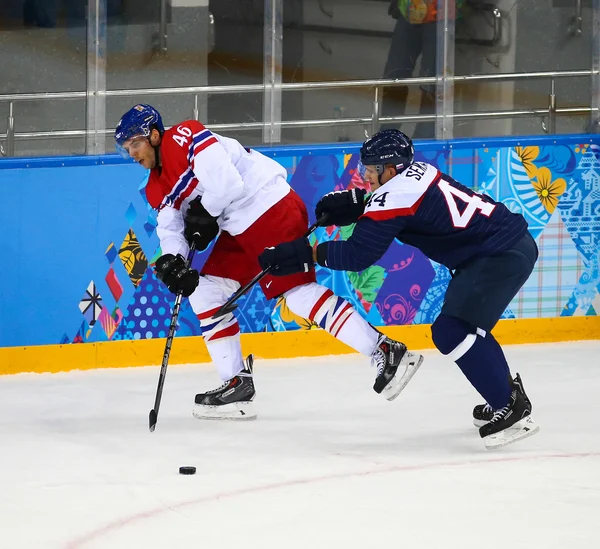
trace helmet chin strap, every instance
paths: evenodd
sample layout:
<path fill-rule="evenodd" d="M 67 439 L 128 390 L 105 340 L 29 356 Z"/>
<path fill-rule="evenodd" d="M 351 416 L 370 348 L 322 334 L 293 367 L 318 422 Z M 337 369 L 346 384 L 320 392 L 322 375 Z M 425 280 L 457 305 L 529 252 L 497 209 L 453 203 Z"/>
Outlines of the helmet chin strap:
<path fill-rule="evenodd" d="M 378 177 L 378 183 L 380 186 L 383 185 L 381 178 L 385 170 L 385 165 L 378 165 L 376 166 Z"/>
<path fill-rule="evenodd" d="M 149 143 L 154 150 L 155 156 L 155 167 L 159 167 L 160 165 L 160 150 L 159 152 L 161 141 L 162 143 L 162 134 L 156 127 L 152 126 L 150 131 L 150 135 L 147 138 Z M 152 133 L 154 129 L 157 129 L 158 133 L 159 133 L 160 139 L 160 140 L 157 146 L 152 145 Z"/>
<path fill-rule="evenodd" d="M 155 156 L 155 167 L 159 167 L 160 165 L 160 152 L 159 154 L 160 143 L 156 146 L 152 145 L 151 139 L 150 135 L 147 139 L 150 144 L 154 150 Z M 162 139 L 162 134 L 161 137 Z"/>
<path fill-rule="evenodd" d="M 155 165 L 157 168 L 160 164 L 159 163 L 159 146 L 153 146 L 153 147 L 155 154 Z"/>

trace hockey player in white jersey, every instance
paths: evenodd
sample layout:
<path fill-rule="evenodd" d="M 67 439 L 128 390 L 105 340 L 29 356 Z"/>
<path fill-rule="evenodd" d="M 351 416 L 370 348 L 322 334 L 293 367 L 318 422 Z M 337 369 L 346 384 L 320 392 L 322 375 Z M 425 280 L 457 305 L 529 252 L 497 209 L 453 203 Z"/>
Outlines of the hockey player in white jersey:
<path fill-rule="evenodd" d="M 125 112 L 116 129 L 115 136 L 117 148 L 123 156 L 133 158 L 150 172 L 145 194 L 150 205 L 158 210 L 157 229 L 163 255 L 156 261 L 156 274 L 174 294 L 180 291 L 187 297 L 199 320 L 205 343 L 223 381 L 219 388 L 196 395 L 193 415 L 200 419 L 252 419 L 257 416 L 253 406 L 255 390 L 252 374 L 253 359 L 250 355 L 244 363 L 240 343 L 240 329 L 236 317 L 231 313 L 216 319 L 212 318 L 233 292 L 261 271 L 257 257 L 265 248 L 301 237 L 309 224 L 305 205 L 287 183 L 285 169 L 276 162 L 254 150 L 244 148 L 235 140 L 215 134 L 196 121 L 188 120 L 165 130 L 160 114 L 152 106 L 140 104 Z M 325 287 L 317 284 L 314 267 L 307 267 L 290 276 L 266 276 L 261 281 L 262 290 L 269 299 L 283 295 L 291 311 L 318 324 L 338 339 L 371 359 L 377 370 L 374 390 L 390 400 L 396 397 L 421 363 L 421 355 L 409 353 L 404 344 L 394 341 L 377 331 L 344 300 Z M 217 240 L 200 274 L 184 261 L 193 240 L 198 250 L 204 250 L 218 234 Z"/>

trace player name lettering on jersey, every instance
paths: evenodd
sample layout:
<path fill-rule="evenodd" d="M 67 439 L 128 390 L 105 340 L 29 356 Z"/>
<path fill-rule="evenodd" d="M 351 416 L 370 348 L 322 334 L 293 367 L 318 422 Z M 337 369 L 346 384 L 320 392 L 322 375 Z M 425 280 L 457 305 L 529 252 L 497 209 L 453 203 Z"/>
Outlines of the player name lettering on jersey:
<path fill-rule="evenodd" d="M 369 199 L 365 208 L 364 216 L 376 220 L 386 220 L 396 217 L 414 215 L 431 185 L 439 181 L 441 174 L 434 166 L 424 163 L 418 162 L 413 164 L 401 173 L 394 177 L 374 192 Z"/>

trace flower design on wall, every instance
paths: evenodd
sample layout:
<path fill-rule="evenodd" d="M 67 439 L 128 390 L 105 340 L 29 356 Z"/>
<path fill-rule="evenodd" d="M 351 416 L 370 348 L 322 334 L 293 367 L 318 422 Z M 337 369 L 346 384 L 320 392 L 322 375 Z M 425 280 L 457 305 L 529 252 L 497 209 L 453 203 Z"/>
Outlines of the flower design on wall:
<path fill-rule="evenodd" d="M 309 330 L 313 328 L 318 328 L 318 324 L 313 321 L 309 319 L 306 319 L 292 312 L 287 305 L 286 299 L 284 297 L 280 297 L 277 301 L 275 309 L 279 309 L 279 313 L 281 320 L 285 323 L 296 323 L 301 329 L 305 330 Z"/>
<path fill-rule="evenodd" d="M 562 177 L 552 181 L 552 175 L 549 169 L 545 167 L 541 167 L 537 172 L 537 178 L 532 181 L 532 184 L 537 194 L 539 199 L 545 208 L 549 213 L 553 213 L 558 203 L 559 198 L 566 190 L 566 182 Z"/>
<path fill-rule="evenodd" d="M 520 159 L 530 179 L 533 179 L 535 176 L 537 171 L 537 167 L 535 166 L 534 161 L 538 157 L 539 153 L 539 146 L 529 146 L 527 147 L 515 147 L 515 151 L 517 155 Z"/>
<path fill-rule="evenodd" d="M 403 295 L 393 293 L 386 297 L 382 308 L 379 303 L 376 304 L 382 317 L 386 322 L 386 324 L 393 324 L 398 325 L 411 324 L 416 316 L 418 310 L 412 302 Z M 419 298 L 421 293 L 421 287 L 415 284 L 411 286 L 409 294 L 412 299 Z"/>
<path fill-rule="evenodd" d="M 426 161 L 445 171 L 451 165 L 455 179 L 505 204 L 510 211 L 524 215 L 541 251 L 534 275 L 504 313 L 503 318 L 522 318 L 585 315 L 597 315 L 600 283 L 600 145 L 592 137 L 587 144 L 557 136 L 552 138 L 528 139 L 527 146 L 500 145 L 487 148 L 477 141 L 449 157 L 448 148 L 437 143 L 423 146 L 416 154 L 416 159 Z M 128 202 L 122 228 L 110 226 L 110 239 L 106 244 L 102 266 L 76 284 L 89 285 L 65 328 L 61 343 L 90 341 L 94 324 L 93 341 L 165 337 L 168 330 L 174 297 L 155 276 L 152 267 L 162 252 L 156 232 L 156 213 L 136 195 L 136 201 Z M 430 260 L 418 250 L 395 239 L 383 256 L 373 265 L 359 272 L 333 271 L 317 266 L 317 281 L 351 304 L 361 316 L 375 326 L 433 323 L 440 313 L 451 275 L 446 268 Z M 316 203 L 327 192 L 357 187 L 370 191 L 358 154 L 347 152 L 358 148 L 344 145 L 340 152 L 277 154 L 276 158 L 288 171 L 288 179 L 306 203 L 312 222 Z M 242 332 L 267 332 L 320 329 L 317 323 L 297 315 L 288 307 L 284 297 L 268 302 L 259 285 L 241 299 L 236 313 Z M 354 225 L 321 227 L 308 239 L 313 247 L 320 242 L 346 240 L 353 235 Z M 183 300 L 177 336 L 198 335 L 201 329 L 188 300 Z M 193 268 L 201 269 L 213 245 L 194 257 Z M 93 281 L 102 281 L 102 297 Z M 124 283 L 128 276 L 132 284 Z"/>

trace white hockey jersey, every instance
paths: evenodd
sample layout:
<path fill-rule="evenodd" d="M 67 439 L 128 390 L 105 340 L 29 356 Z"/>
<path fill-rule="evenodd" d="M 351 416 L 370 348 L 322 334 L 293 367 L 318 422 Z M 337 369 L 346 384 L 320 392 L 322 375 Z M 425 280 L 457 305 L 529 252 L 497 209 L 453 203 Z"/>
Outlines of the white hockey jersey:
<path fill-rule="evenodd" d="M 270 208 L 291 192 L 286 179 L 286 171 L 280 164 L 256 151 L 242 147 L 238 141 L 215 134 L 196 121 L 190 120 L 174 126 L 164 133 L 160 147 L 161 165 L 151 170 L 146 189 L 146 196 L 151 206 L 158 210 L 157 229 L 163 254 L 180 254 L 185 256 L 188 252 L 188 245 L 183 235 L 184 218 L 190 202 L 200 195 L 203 206 L 210 214 L 216 217 L 220 228 L 234 235 L 242 233 Z"/>

